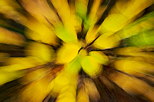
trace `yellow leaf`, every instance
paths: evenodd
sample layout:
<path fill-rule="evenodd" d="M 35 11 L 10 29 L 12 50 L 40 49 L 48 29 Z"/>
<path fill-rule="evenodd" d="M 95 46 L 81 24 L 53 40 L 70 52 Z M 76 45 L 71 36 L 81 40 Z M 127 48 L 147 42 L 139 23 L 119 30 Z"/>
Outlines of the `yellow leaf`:
<path fill-rule="evenodd" d="M 68 72 L 70 73 L 68 74 L 72 74 L 77 75 L 81 68 L 80 61 L 80 56 L 75 57 L 71 62 L 70 62 L 64 65 L 64 70 Z"/>
<path fill-rule="evenodd" d="M 32 72 L 27 72 L 23 78 L 21 79 L 23 84 L 25 84 L 35 81 L 39 80 L 46 76 L 49 72 L 49 69 L 46 67 L 41 68 L 36 70 L 30 71 Z M 51 71 L 51 70 L 50 69 L 50 71 Z"/>
<path fill-rule="evenodd" d="M 64 25 L 62 25 L 56 26 L 56 32 L 57 36 L 65 42 L 76 42 L 77 40 L 77 35 L 75 30 L 75 26 L 73 18 L 73 14 L 72 16 L 69 5 L 67 1 L 68 0 L 51 0 L 51 1 L 53 5 L 56 9 L 58 13 L 61 18 Z M 63 7 L 63 9 L 60 8 Z"/>
<path fill-rule="evenodd" d="M 107 56 L 102 52 L 96 51 L 92 51 L 88 54 L 93 57 L 101 64 L 107 64 L 109 60 Z"/>
<path fill-rule="evenodd" d="M 50 90 L 49 91 L 48 86 L 50 82 L 49 79 L 51 78 L 42 78 L 42 79 L 35 81 L 34 82 L 29 84 L 25 87 L 23 88 L 20 94 L 21 95 L 19 100 L 22 102 L 28 102 L 26 101 L 33 102 L 42 102 L 47 95 L 49 94 Z"/>
<path fill-rule="evenodd" d="M 76 102 L 76 85 L 74 86 L 70 84 L 71 85 L 69 85 L 65 87 L 62 88 L 64 89 L 60 92 L 59 96 L 58 96 L 56 101 L 59 102 Z"/>
<path fill-rule="evenodd" d="M 116 47 L 119 45 L 121 38 L 117 35 L 113 35 L 107 34 L 111 36 L 107 36 L 104 34 L 100 36 L 93 44 L 96 48 L 102 49 L 106 49 Z"/>
<path fill-rule="evenodd" d="M 99 63 L 97 59 L 96 59 L 92 56 L 86 56 L 82 58 L 81 61 L 81 65 L 84 71 L 90 76 L 94 77 L 99 74 L 102 70 L 101 64 Z"/>
<path fill-rule="evenodd" d="M 121 14 L 115 14 L 113 13 L 109 15 L 102 24 L 101 27 L 101 31 L 104 32 L 115 32 L 121 29 L 123 28 L 121 27 L 123 27 L 131 21 L 125 16 Z"/>
<path fill-rule="evenodd" d="M 24 58 L 16 57 L 14 58 L 9 58 L 6 63 L 7 66 L 1 66 L 2 69 L 9 72 L 21 70 L 31 68 L 36 66 L 39 65 L 43 64 L 42 61 L 36 58 L 32 57 L 26 57 Z"/>
<path fill-rule="evenodd" d="M 24 40 L 25 40 L 23 36 L 22 35 L 8 30 L 1 27 L 0 28 L 0 43 L 9 44 L 16 45 L 20 45 L 24 44 Z"/>
<path fill-rule="evenodd" d="M 56 63 L 57 62 L 59 64 L 69 63 L 71 61 L 77 56 L 78 52 L 79 48 L 80 50 L 81 45 L 79 43 L 75 44 L 77 43 L 64 43 L 62 47 L 58 50 L 57 55 Z"/>
<path fill-rule="evenodd" d="M 114 67 L 119 70 L 127 73 L 134 74 L 139 73 L 143 73 L 154 72 L 154 66 L 151 64 L 141 61 L 135 60 L 131 58 L 126 58 L 128 59 L 123 59 L 115 61 L 114 63 Z"/>
<path fill-rule="evenodd" d="M 149 6 L 153 4 L 153 0 L 118 0 L 115 5 L 111 10 L 109 14 L 104 21 L 101 26 L 101 31 L 102 33 L 111 32 L 116 32 L 120 30 L 129 23 L 142 11 Z"/>
<path fill-rule="evenodd" d="M 86 43 L 90 43 L 97 38 L 98 34 L 98 27 L 94 26 L 95 27 L 91 26 L 88 31 L 86 35 L 86 39 L 85 37 Z"/>
<path fill-rule="evenodd" d="M 128 25 L 118 32 L 116 34 L 120 36 L 122 38 L 120 39 L 125 39 L 138 34 L 149 30 L 153 29 L 154 24 L 151 22 L 154 22 L 154 12 L 150 12 L 152 13 L 149 13 L 141 18 Z"/>
<path fill-rule="evenodd" d="M 24 73 L 22 72 L 16 72 L 18 71 L 14 72 L 8 72 L 2 69 L 0 69 L 0 85 L 2 85 L 8 82 L 16 79 L 22 77 Z"/>
<path fill-rule="evenodd" d="M 148 50 L 149 49 L 150 50 L 152 48 L 153 50 L 153 47 L 124 47 L 125 48 L 122 48 L 115 50 L 115 53 L 119 55 L 129 56 L 136 57 L 140 57 L 145 58 L 151 60 L 150 63 L 153 59 L 154 61 L 154 54 L 152 53 L 143 52 L 144 50 Z"/>
<path fill-rule="evenodd" d="M 57 36 L 58 37 L 65 42 L 69 42 L 72 43 L 73 41 L 73 43 L 76 42 L 77 42 L 77 37 L 76 33 L 70 31 L 65 27 L 61 24 L 57 25 L 55 28 L 55 32 Z"/>
<path fill-rule="evenodd" d="M 37 59 L 42 60 L 42 63 L 52 62 L 53 61 L 55 57 L 55 53 L 53 49 L 49 46 L 44 44 L 38 43 L 30 43 L 27 49 L 26 50 L 26 54 L 29 56 L 39 58 Z"/>
<path fill-rule="evenodd" d="M 94 0 L 93 3 L 92 7 L 91 8 L 88 20 L 90 21 L 90 25 L 93 25 L 96 21 L 98 17 L 98 15 L 97 15 L 99 7 L 102 1 L 100 0 Z M 90 2 L 90 1 L 89 0 L 89 2 Z"/>
<path fill-rule="evenodd" d="M 57 74 L 56 78 L 50 83 L 49 88 L 50 90 L 51 88 L 51 94 L 55 96 L 56 95 L 62 93 L 66 91 L 66 93 L 69 88 L 71 92 L 73 89 L 75 91 L 76 90 L 77 80 L 78 75 L 76 74 L 69 74 L 71 73 L 66 70 L 61 70 L 63 71 L 59 72 L 59 74 Z"/>
<path fill-rule="evenodd" d="M 29 29 L 28 28 L 26 33 L 27 37 L 31 38 L 30 39 L 45 43 L 50 44 L 56 45 L 57 43 L 57 39 L 56 35 L 53 31 L 52 29 L 54 29 L 52 27 L 46 24 L 44 24 L 38 21 L 30 20 L 26 23 L 28 24 L 25 24 Z"/>

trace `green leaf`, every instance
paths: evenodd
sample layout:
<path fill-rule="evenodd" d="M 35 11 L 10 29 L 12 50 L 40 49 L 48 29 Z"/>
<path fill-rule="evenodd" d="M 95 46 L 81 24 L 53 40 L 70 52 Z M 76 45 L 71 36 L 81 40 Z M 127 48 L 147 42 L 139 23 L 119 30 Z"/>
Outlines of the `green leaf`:
<path fill-rule="evenodd" d="M 139 34 L 134 36 L 130 38 L 125 41 L 126 45 L 131 46 L 154 46 L 154 30 L 150 30 L 148 31 L 147 31 L 140 33 Z"/>
<path fill-rule="evenodd" d="M 152 29 L 153 29 L 154 25 L 153 21 L 154 23 L 154 12 L 152 12 L 148 14 L 132 23 L 127 26 L 122 30 L 117 33 L 115 33 L 121 37 L 121 39 L 129 38 L 130 37 L 146 31 Z"/>
<path fill-rule="evenodd" d="M 86 56 L 82 58 L 81 61 L 81 65 L 83 69 L 89 76 L 94 77 L 100 73 L 102 69 L 101 66 L 101 64 L 92 56 Z"/>
<path fill-rule="evenodd" d="M 65 42 L 77 42 L 77 35 L 74 35 L 76 34 L 69 32 L 66 28 L 65 29 L 63 25 L 58 25 L 58 27 L 57 25 L 55 29 L 56 33 L 57 37 L 58 37 Z"/>

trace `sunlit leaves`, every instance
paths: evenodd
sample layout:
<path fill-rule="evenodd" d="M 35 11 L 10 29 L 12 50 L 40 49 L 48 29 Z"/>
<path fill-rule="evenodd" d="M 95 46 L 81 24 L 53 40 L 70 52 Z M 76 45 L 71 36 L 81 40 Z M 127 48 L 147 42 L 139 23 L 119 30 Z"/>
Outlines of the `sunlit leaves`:
<path fill-rule="evenodd" d="M 98 51 L 93 51 L 88 54 L 93 57 L 101 64 L 107 64 L 109 60 L 107 56 L 103 53 Z"/>
<path fill-rule="evenodd" d="M 56 26 L 55 30 L 57 37 L 58 37 L 65 42 L 72 42 L 70 43 L 74 42 L 72 43 L 77 42 L 77 36 L 78 35 L 74 34 L 65 28 L 64 27 L 64 26 L 60 24 Z"/>
<path fill-rule="evenodd" d="M 29 101 L 32 102 L 39 102 L 43 101 L 43 99 L 47 96 L 50 91 L 50 89 L 49 91 L 47 86 L 49 85 L 49 82 L 50 84 L 49 78 L 45 77 L 47 78 L 43 78 L 39 80 L 37 80 L 29 84 L 22 90 L 20 94 L 21 94 L 21 99 L 19 99 L 23 102 Z"/>
<path fill-rule="evenodd" d="M 139 73 L 148 73 L 153 72 L 154 69 L 153 64 L 148 63 L 143 60 L 144 61 L 134 59 L 132 58 L 126 58 L 124 59 L 123 59 L 115 61 L 114 66 L 115 68 L 124 72 L 132 74 Z"/>
<path fill-rule="evenodd" d="M 0 74 L 1 76 L 2 82 L 1 82 L 2 84 L 6 82 L 11 81 L 22 76 L 23 74 L 24 76 L 24 72 L 23 69 L 33 68 L 34 67 L 54 60 L 54 55 L 55 57 L 54 51 L 47 45 L 42 44 L 38 43 L 31 43 L 29 47 L 28 47 L 26 51 L 28 52 L 26 52 L 28 56 L 29 57 L 19 58 L 21 57 L 11 58 L 7 59 L 7 63 L 6 64 L 5 62 L 6 66 L 2 66 L 0 67 L 2 70 L 0 72 L 3 72 Z M 8 74 L 10 75 L 7 75 Z M 4 76 L 5 75 L 7 76 Z"/>
<path fill-rule="evenodd" d="M 39 80 L 45 77 L 49 74 L 49 71 L 52 71 L 47 67 L 46 66 L 44 67 L 38 68 L 37 70 L 33 70 L 29 72 L 27 72 L 21 80 L 23 85 L 24 84 L 25 84 Z M 52 80 L 52 75 L 51 78 Z"/>
<path fill-rule="evenodd" d="M 153 53 L 149 53 L 151 52 L 149 51 L 153 49 L 153 47 L 124 47 L 126 48 L 121 48 L 116 50 L 115 53 L 119 55 L 128 56 L 138 57 L 142 57 L 150 60 L 149 61 L 150 62 L 152 62 L 150 61 L 154 59 Z M 146 50 L 148 51 L 150 52 L 146 52 Z M 145 60 L 147 61 L 149 60 Z"/>
<path fill-rule="evenodd" d="M 52 3 L 55 8 L 58 12 L 58 13 L 61 18 L 64 25 L 58 25 L 58 28 L 56 25 L 56 29 L 57 33 L 56 33 L 59 38 L 60 38 L 65 42 L 73 42 L 75 41 L 76 43 L 77 39 L 77 35 L 76 34 L 74 21 L 73 16 L 71 13 L 68 2 L 66 1 L 68 0 L 58 0 L 54 1 L 56 0 L 51 0 Z M 63 9 L 60 8 L 63 6 Z M 69 40 L 68 38 L 69 36 Z"/>
<path fill-rule="evenodd" d="M 21 35 L 15 32 L 10 31 L 4 28 L 0 27 L 0 43 L 9 44 L 16 45 L 20 45 L 24 44 L 24 37 Z"/>
<path fill-rule="evenodd" d="M 108 33 L 108 35 L 109 35 L 111 36 L 102 35 L 97 39 L 96 40 L 93 44 L 96 48 L 102 49 L 106 49 L 116 47 L 119 45 L 120 41 L 121 38 L 117 35 L 110 35 L 111 34 L 113 33 Z"/>
<path fill-rule="evenodd" d="M 51 89 L 51 95 L 56 96 L 61 93 L 66 92 L 67 94 L 68 87 L 71 92 L 72 92 L 74 89 L 74 93 L 75 91 L 77 82 L 77 79 L 78 75 L 74 74 L 69 74 L 71 73 L 66 70 L 61 70 L 57 75 L 55 79 L 49 84 L 49 89 Z M 72 94 L 74 95 L 75 95 L 75 93 Z M 71 94 L 73 93 L 69 93 Z"/>
<path fill-rule="evenodd" d="M 86 19 L 86 15 L 87 11 L 88 0 L 82 0 L 84 1 L 80 0 L 76 0 L 76 6 L 75 4 L 77 15 L 83 19 L 84 21 Z"/>
<path fill-rule="evenodd" d="M 51 26 L 36 21 L 31 20 L 33 21 L 28 21 L 26 25 L 29 29 L 27 29 L 27 34 L 26 32 L 27 37 L 33 40 L 45 43 L 50 44 L 56 45 L 57 44 L 56 41 L 57 38 L 51 27 Z"/>
<path fill-rule="evenodd" d="M 76 56 L 73 60 L 66 64 L 65 65 L 64 67 L 66 71 L 70 73 L 71 74 L 78 74 L 81 68 L 80 59 L 81 59 L 80 56 Z"/>
<path fill-rule="evenodd" d="M 11 0 L 0 0 L 0 15 L 2 16 L 0 22 L 0 43 L 2 43 L 0 50 L 0 86 L 5 87 L 5 85 L 13 83 L 18 83 L 22 84 L 22 89 L 19 89 L 19 96 L 14 95 L 13 100 L 21 102 L 45 102 L 50 100 L 54 97 L 57 102 L 89 102 L 93 101 L 96 102 L 106 100 L 105 98 L 109 96 L 108 101 L 114 95 L 115 98 L 117 95 L 110 93 L 117 90 L 113 81 L 122 88 L 122 89 L 130 94 L 140 93 L 153 101 L 153 89 L 150 87 L 152 78 L 151 79 L 146 76 L 153 76 L 154 61 L 153 52 L 154 38 L 153 33 L 154 21 L 153 5 L 153 0 Z M 9 93 L 9 97 L 11 101 L 12 97 Z M 143 80 L 141 75 L 145 75 Z M 136 85 L 132 84 L 133 80 Z M 122 72 L 122 75 L 117 74 Z M 122 76 L 124 75 L 129 77 Z"/>
<path fill-rule="evenodd" d="M 99 8 L 102 1 L 100 0 L 93 0 L 93 2 L 90 12 L 88 19 L 90 27 L 91 26 L 94 24 L 95 24 L 96 20 L 97 22 L 98 16 L 98 10 L 101 8 Z"/>
<path fill-rule="evenodd" d="M 42 64 L 41 60 L 36 59 L 38 58 L 28 57 L 24 58 L 16 57 L 14 58 L 9 58 L 6 63 L 6 66 L 1 66 L 2 69 L 8 71 L 16 71 L 30 68 L 35 67 L 37 65 L 41 65 Z"/>
<path fill-rule="evenodd" d="M 60 93 L 60 94 L 57 98 L 57 102 L 67 102 L 65 101 L 70 102 L 76 102 L 76 89 L 73 85 L 69 85 L 63 89 Z"/>
<path fill-rule="evenodd" d="M 49 46 L 44 44 L 38 43 L 30 43 L 27 49 L 26 50 L 27 55 L 32 57 L 37 58 L 40 60 L 42 60 L 43 63 L 45 63 L 53 61 L 55 58 L 55 53 L 53 49 L 51 49 L 53 48 Z"/>
<path fill-rule="evenodd" d="M 97 38 L 98 34 L 98 27 L 94 26 L 96 27 L 90 27 L 85 38 L 86 42 L 86 43 L 90 43 Z"/>
<path fill-rule="evenodd" d="M 148 31 L 147 31 L 140 33 L 137 35 L 133 36 L 126 40 L 127 45 L 130 46 L 154 46 L 154 37 L 153 33 L 154 35 L 154 30 L 150 30 Z"/>
<path fill-rule="evenodd" d="M 93 77 L 97 75 L 102 71 L 102 67 L 100 63 L 99 64 L 99 60 L 98 62 L 93 56 L 86 56 L 82 58 L 81 61 L 81 65 L 84 71 L 89 75 Z"/>
<path fill-rule="evenodd" d="M 78 43 L 64 43 L 62 47 L 58 50 L 57 55 L 57 57 L 56 62 L 62 64 L 67 63 L 71 61 L 77 56 L 78 52 L 79 48 L 80 50 L 81 45 Z"/>
<path fill-rule="evenodd" d="M 81 66 L 79 62 L 79 58 L 77 57 L 70 62 L 66 64 L 65 63 L 64 69 L 59 72 L 56 77 L 49 85 L 49 89 L 51 89 L 51 95 L 55 97 L 56 95 L 57 97 L 57 101 L 59 102 L 63 102 L 67 100 L 69 102 L 75 102 L 76 98 L 75 99 L 76 95 L 76 90 L 78 77 L 78 73 L 80 70 Z"/>
<path fill-rule="evenodd" d="M 115 34 L 111 32 L 107 33 L 105 33 L 98 38 L 94 43 L 94 46 L 101 49 L 112 48 L 118 46 L 121 40 L 127 38 L 132 37 L 130 36 L 136 35 L 137 37 L 136 36 L 137 40 L 140 35 L 142 38 L 142 42 L 141 39 L 137 42 L 140 42 L 140 44 L 138 43 L 136 43 L 136 45 L 151 45 L 153 40 L 149 40 L 154 38 L 150 37 L 150 32 L 151 32 L 152 35 L 152 31 L 148 31 L 149 30 L 153 29 L 153 12 L 150 13 L 136 21 L 130 24 L 123 29 L 116 33 Z M 136 41 L 135 38 L 135 36 L 129 39 L 131 45 L 131 41 L 133 46 L 133 38 L 135 40 L 134 42 L 134 46 Z M 127 42 L 127 40 L 126 39 L 126 44 L 128 43 L 128 44 L 129 46 L 129 42 Z M 144 36 L 146 37 L 143 37 Z M 142 43 L 144 44 L 141 44 Z"/>
<path fill-rule="evenodd" d="M 125 16 L 121 14 L 115 14 L 113 13 L 107 17 L 104 22 L 103 22 L 101 31 L 104 32 L 115 32 L 119 30 L 121 29 L 119 28 L 121 28 L 130 22 L 130 20 Z M 123 22 L 120 22 L 121 21 Z"/>
<path fill-rule="evenodd" d="M 108 32 L 115 32 L 120 30 L 121 29 L 133 20 L 137 15 L 138 14 L 144 10 L 144 9 L 153 4 L 153 0 L 139 0 L 141 1 L 136 0 L 132 0 L 126 1 L 122 0 L 118 0 L 115 5 L 112 9 L 110 13 L 106 18 L 102 24 L 101 27 L 101 32 L 105 33 Z"/>
<path fill-rule="evenodd" d="M 135 35 L 139 34 L 143 32 L 144 33 L 146 31 L 153 29 L 154 23 L 153 25 L 154 17 L 154 12 L 151 12 L 146 15 L 137 20 L 125 27 L 120 31 L 115 34 L 121 36 L 119 37 L 123 39 L 128 38 Z"/>

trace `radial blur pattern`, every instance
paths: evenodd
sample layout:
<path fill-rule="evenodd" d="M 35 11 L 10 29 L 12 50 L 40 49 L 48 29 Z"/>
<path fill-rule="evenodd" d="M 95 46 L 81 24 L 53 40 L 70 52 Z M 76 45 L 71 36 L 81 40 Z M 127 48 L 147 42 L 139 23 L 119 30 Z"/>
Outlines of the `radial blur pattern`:
<path fill-rule="evenodd" d="M 154 0 L 0 0 L 0 102 L 154 102 Z"/>

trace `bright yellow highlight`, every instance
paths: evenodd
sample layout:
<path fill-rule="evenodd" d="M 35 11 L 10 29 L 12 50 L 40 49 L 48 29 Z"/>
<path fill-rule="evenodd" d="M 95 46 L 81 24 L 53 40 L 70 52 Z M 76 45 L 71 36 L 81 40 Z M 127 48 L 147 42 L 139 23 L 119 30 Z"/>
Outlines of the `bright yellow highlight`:
<path fill-rule="evenodd" d="M 97 51 L 93 51 L 88 54 L 93 57 L 101 64 L 108 64 L 109 60 L 109 58 L 102 52 Z"/>
<path fill-rule="evenodd" d="M 126 59 L 118 60 L 114 63 L 114 67 L 117 68 L 117 69 L 127 73 L 133 74 L 134 72 L 134 74 L 137 73 L 143 73 L 154 72 L 154 68 L 153 64 L 146 63 L 145 61 L 139 61 L 132 58 L 128 58 Z"/>
<path fill-rule="evenodd" d="M 44 44 L 38 43 L 30 43 L 27 49 L 26 48 L 26 53 L 28 56 L 36 58 L 41 61 L 41 59 L 43 63 L 45 63 L 53 61 L 55 58 L 55 53 L 53 49 L 51 49 L 53 48 L 49 46 Z"/>
<path fill-rule="evenodd" d="M 116 47 L 118 46 L 120 42 L 118 41 L 120 41 L 120 37 L 117 35 L 105 36 L 107 35 L 101 35 L 94 43 L 93 45 L 97 48 L 102 49 L 106 49 Z"/>
<path fill-rule="evenodd" d="M 152 0 L 127 0 L 129 1 L 118 0 L 115 5 L 110 12 L 110 13 L 102 24 L 101 27 L 101 32 L 105 33 L 108 32 L 116 32 L 120 30 L 134 19 L 134 17 L 136 17 L 139 13 L 152 4 L 153 4 L 154 1 Z"/>
<path fill-rule="evenodd" d="M 86 73 L 92 77 L 94 77 L 99 74 L 102 70 L 102 68 L 99 62 L 100 61 L 98 61 L 92 56 L 86 56 L 82 58 L 81 61 L 81 65 L 83 69 Z"/>
<path fill-rule="evenodd" d="M 58 97 L 58 101 L 61 102 L 61 101 L 64 102 L 64 100 L 67 101 L 65 100 L 69 100 L 69 102 L 71 102 L 72 99 L 72 102 L 76 101 L 75 100 L 76 91 L 78 75 L 76 74 L 72 74 L 66 70 L 61 70 L 63 71 L 59 72 L 55 79 L 49 84 L 49 89 L 53 90 L 51 92 L 51 93 L 54 97 L 55 96 L 59 94 L 61 95 L 59 96 Z M 61 97 L 64 96 L 66 97 Z"/>
<path fill-rule="evenodd" d="M 60 64 L 68 63 L 74 59 L 77 55 L 78 53 L 79 48 L 80 50 L 81 45 L 78 43 L 64 43 L 62 47 L 58 50 L 57 55 L 57 57 L 56 62 Z"/>
<path fill-rule="evenodd" d="M 51 3 L 52 1 L 54 7 L 55 7 L 58 12 L 58 13 L 60 16 L 64 25 L 61 25 L 61 24 L 57 26 L 56 27 L 57 36 L 63 40 L 65 42 L 76 42 L 77 40 L 77 33 L 76 35 L 74 20 L 72 16 L 73 16 L 70 11 L 70 10 L 67 0 L 51 0 Z M 62 6 L 63 4 L 63 8 Z"/>
<path fill-rule="evenodd" d="M 31 21 L 28 22 L 27 27 L 31 30 L 27 30 L 27 34 L 26 32 L 27 35 L 30 39 L 45 43 L 50 44 L 56 45 L 57 44 L 56 40 L 57 40 L 56 34 L 54 33 L 51 26 L 44 24 L 40 22 L 31 20 Z"/>
<path fill-rule="evenodd" d="M 55 31 L 55 32 L 57 36 L 58 37 L 65 42 L 72 43 L 76 43 L 77 41 L 77 35 L 75 34 L 71 34 L 73 33 L 69 31 L 61 24 L 60 24 L 56 26 Z"/>
<path fill-rule="evenodd" d="M 126 91 L 126 97 L 133 99 L 132 95 L 142 95 L 152 102 L 154 102 L 153 76 L 154 70 L 154 35 L 154 11 L 153 13 L 154 0 L 0 0 L 0 55 L 0 90 L 6 89 L 6 96 L 2 96 L 0 91 L 0 101 L 27 102 L 45 102 L 49 101 L 60 102 L 105 102 L 110 101 L 111 98 L 116 101 L 124 99 L 120 95 L 125 95 L 125 90 Z M 120 91 L 116 96 L 116 90 Z M 18 93 L 12 94 L 13 90 Z M 138 97 L 134 99 L 138 100 Z"/>

